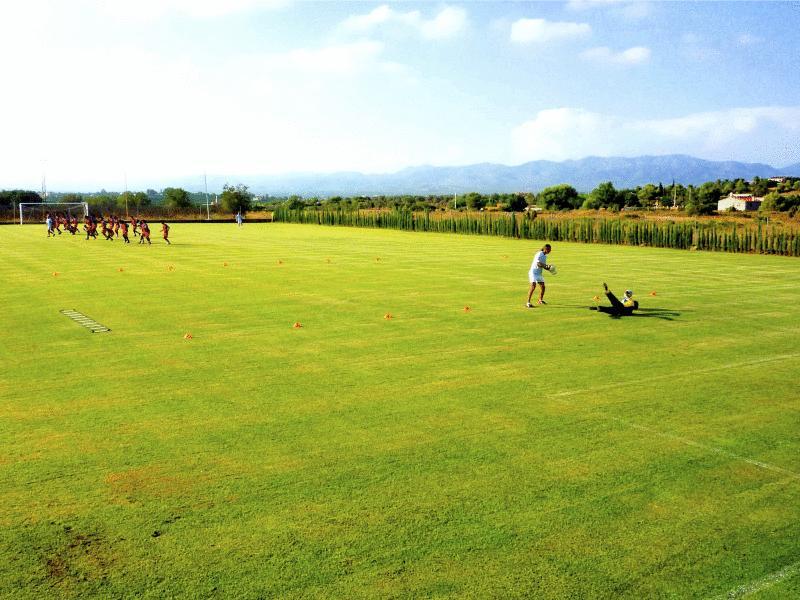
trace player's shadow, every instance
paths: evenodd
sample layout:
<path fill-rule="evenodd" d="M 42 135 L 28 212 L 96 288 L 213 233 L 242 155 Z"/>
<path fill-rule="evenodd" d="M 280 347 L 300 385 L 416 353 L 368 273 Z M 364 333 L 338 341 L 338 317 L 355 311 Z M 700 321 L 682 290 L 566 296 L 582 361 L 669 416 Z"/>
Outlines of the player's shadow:
<path fill-rule="evenodd" d="M 601 312 L 601 314 L 608 314 L 609 317 L 613 319 L 618 319 L 631 317 L 640 318 L 658 318 L 664 320 L 672 321 L 681 316 L 681 312 L 673 310 L 658 308 L 639 308 L 629 315 L 623 315 Z M 597 307 L 588 307 L 592 310 L 597 310 Z"/>
<path fill-rule="evenodd" d="M 657 308 L 640 308 L 632 313 L 631 315 L 624 315 L 624 317 L 647 318 L 656 318 L 664 320 L 672 321 L 681 315 L 681 312 L 672 310 Z M 619 319 L 623 317 L 623 315 L 613 315 L 612 313 L 611 318 Z"/>
<path fill-rule="evenodd" d="M 681 316 L 682 312 L 668 309 L 658 308 L 639 308 L 630 315 L 617 315 L 606 313 L 610 318 L 618 319 L 623 317 L 656 318 L 672 321 Z M 562 304 L 548 304 L 548 310 L 555 309 L 586 309 L 587 305 L 573 304 Z M 587 307 L 596 311 L 596 307 Z"/>
<path fill-rule="evenodd" d="M 649 317 L 658 318 L 666 320 L 673 320 L 677 317 L 680 317 L 682 313 L 679 311 L 657 308 L 641 308 L 636 311 L 630 316 L 637 317 Z"/>

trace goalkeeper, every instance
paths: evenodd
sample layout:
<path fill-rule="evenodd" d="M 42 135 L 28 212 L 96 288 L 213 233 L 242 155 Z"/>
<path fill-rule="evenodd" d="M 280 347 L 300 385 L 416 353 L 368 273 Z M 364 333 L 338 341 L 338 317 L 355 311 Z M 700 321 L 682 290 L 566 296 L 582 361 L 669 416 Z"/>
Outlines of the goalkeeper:
<path fill-rule="evenodd" d="M 634 310 L 638 309 L 639 305 L 638 301 L 632 299 L 633 293 L 630 289 L 626 290 L 622 300 L 618 299 L 609 289 L 606 283 L 603 283 L 604 291 L 606 295 L 611 303 L 610 307 L 603 306 L 593 307 L 589 307 L 593 310 L 597 310 L 617 317 L 632 315 Z"/>

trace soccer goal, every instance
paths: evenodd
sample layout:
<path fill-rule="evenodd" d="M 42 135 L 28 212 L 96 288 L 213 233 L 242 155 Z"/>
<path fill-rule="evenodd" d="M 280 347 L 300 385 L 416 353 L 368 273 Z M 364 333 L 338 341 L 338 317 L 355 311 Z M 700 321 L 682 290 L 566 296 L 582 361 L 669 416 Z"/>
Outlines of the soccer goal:
<path fill-rule="evenodd" d="M 19 224 L 32 223 L 41 223 L 45 221 L 46 215 L 48 212 L 53 216 L 61 214 L 69 218 L 75 217 L 82 219 L 89 215 L 88 203 L 84 202 L 79 202 L 75 203 L 19 203 Z"/>

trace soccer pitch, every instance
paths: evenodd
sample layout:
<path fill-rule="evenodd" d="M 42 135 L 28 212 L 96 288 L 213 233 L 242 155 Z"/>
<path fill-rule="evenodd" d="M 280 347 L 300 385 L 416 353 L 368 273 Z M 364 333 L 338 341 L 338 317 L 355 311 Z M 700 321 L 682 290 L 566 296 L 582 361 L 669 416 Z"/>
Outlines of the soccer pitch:
<path fill-rule="evenodd" d="M 0 226 L 0 277 L 3 305 L 0 390 L 0 597 L 73 597 L 479 597 L 506 598 L 619 597 L 798 597 L 800 590 L 800 259 L 554 242 L 549 260 L 560 274 L 548 278 L 547 306 L 525 310 L 528 266 L 542 242 L 376 230 L 252 223 L 173 225 L 169 247 L 155 231 L 150 248 L 66 235 L 47 240 L 43 226 Z M 617 294 L 631 286 L 643 309 L 640 316 L 613 319 L 587 309 L 606 281 Z M 94 333 L 61 310 L 74 310 L 111 331 Z"/>

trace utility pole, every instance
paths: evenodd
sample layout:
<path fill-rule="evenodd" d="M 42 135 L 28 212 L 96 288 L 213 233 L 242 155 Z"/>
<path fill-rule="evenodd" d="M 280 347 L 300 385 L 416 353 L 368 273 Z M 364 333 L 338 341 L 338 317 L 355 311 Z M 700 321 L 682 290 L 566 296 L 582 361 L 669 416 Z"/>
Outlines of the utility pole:
<path fill-rule="evenodd" d="M 207 215 L 207 220 L 211 221 L 210 220 L 210 217 L 209 198 L 207 186 L 207 180 L 206 173 L 204 173 L 204 184 L 206 201 Z"/>

